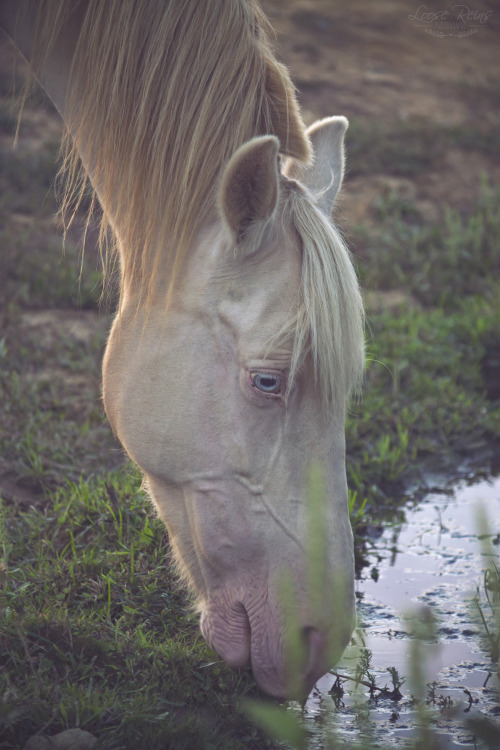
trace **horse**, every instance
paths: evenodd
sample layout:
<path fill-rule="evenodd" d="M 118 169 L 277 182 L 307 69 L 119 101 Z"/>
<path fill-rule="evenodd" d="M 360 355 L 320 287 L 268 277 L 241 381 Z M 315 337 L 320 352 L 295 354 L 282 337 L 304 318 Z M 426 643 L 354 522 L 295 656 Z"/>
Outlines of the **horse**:
<path fill-rule="evenodd" d="M 345 415 L 351 392 L 359 386 L 363 368 L 363 304 L 351 257 L 330 216 L 343 178 L 345 117 L 328 117 L 305 129 L 289 72 L 274 56 L 268 22 L 254 0 L 7 0 L 0 7 L 0 27 L 9 35 L 61 115 L 65 127 L 62 167 L 68 178 L 66 200 L 78 203 L 89 179 L 102 212 L 101 237 L 110 237 L 120 266 L 120 298 L 103 359 L 103 401 L 111 427 L 144 476 L 145 485 L 166 527 L 179 572 L 196 597 L 202 635 L 222 659 L 235 669 L 250 662 L 257 684 L 268 694 L 279 699 L 294 696 L 286 647 L 294 626 L 303 647 L 298 683 L 304 696 L 339 657 L 350 639 L 355 622 L 353 537 L 349 522 L 345 459 Z M 308 514 L 312 466 L 321 480 L 321 500 L 312 525 Z M 322 549 L 314 597 L 308 556 Z"/>

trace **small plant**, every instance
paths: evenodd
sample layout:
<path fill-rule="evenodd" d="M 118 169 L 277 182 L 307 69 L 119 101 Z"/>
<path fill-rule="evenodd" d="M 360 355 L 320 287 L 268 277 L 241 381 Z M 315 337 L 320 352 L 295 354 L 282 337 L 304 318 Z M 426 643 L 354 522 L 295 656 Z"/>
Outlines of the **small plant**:
<path fill-rule="evenodd" d="M 377 688 L 376 684 L 376 680 L 374 676 L 370 671 L 371 667 L 372 651 L 366 648 L 360 648 L 359 659 L 356 667 L 354 679 L 357 684 L 362 683 L 368 687 L 372 696 Z"/>
<path fill-rule="evenodd" d="M 395 700 L 401 700 L 402 696 L 400 689 L 404 684 L 406 682 L 406 678 L 401 678 L 398 671 L 395 667 L 388 667 L 387 670 L 390 675 L 392 683 L 392 691 L 387 692 L 389 696 Z"/>
<path fill-rule="evenodd" d="M 492 536 L 489 530 L 490 525 L 484 508 L 478 508 L 478 517 L 479 539 L 481 544 L 482 554 L 488 564 L 483 573 L 483 584 L 482 591 L 478 588 L 476 595 L 473 599 L 473 605 L 477 611 L 479 621 L 485 635 L 485 639 L 491 660 L 496 663 L 500 675 L 500 569 L 497 559 L 497 555 L 492 542 Z"/>
<path fill-rule="evenodd" d="M 483 585 L 483 589 L 491 615 L 495 619 L 499 620 L 500 590 L 500 572 L 498 566 L 492 561 L 484 573 Z M 500 629 L 490 622 L 488 624 L 488 618 L 480 602 L 479 591 L 478 594 L 473 600 L 476 607 L 488 641 L 490 654 L 492 661 L 498 662 L 500 655 Z"/>
<path fill-rule="evenodd" d="M 364 648 L 360 648 L 359 657 L 355 670 L 354 676 L 342 674 L 335 670 L 332 670 L 332 674 L 337 678 L 330 692 L 334 696 L 341 698 L 344 694 L 343 684 L 350 681 L 354 682 L 356 687 L 363 686 L 369 690 L 370 697 L 382 696 L 397 701 L 401 700 L 403 696 L 400 690 L 407 678 L 401 678 L 396 667 L 388 667 L 386 671 L 389 672 L 392 683 L 392 690 L 386 685 L 382 687 L 377 684 L 376 678 L 371 671 L 371 664 L 372 654 L 371 650 Z"/>
<path fill-rule="evenodd" d="M 353 529 L 358 525 L 364 521 L 364 512 L 367 502 L 367 498 L 365 498 L 360 502 L 358 502 L 358 491 L 349 489 L 348 492 L 348 505 L 350 522 Z"/>
<path fill-rule="evenodd" d="M 484 508 L 480 507 L 477 514 L 477 522 L 483 558 L 488 561 L 483 577 L 483 586 L 482 591 L 478 588 L 476 595 L 472 601 L 473 608 L 477 611 L 478 620 L 483 629 L 484 635 L 483 644 L 493 663 L 496 663 L 497 674 L 500 679 L 500 569 L 497 561 L 498 555 L 492 543 L 492 535 L 490 531 L 490 525 Z M 467 725 L 489 750 L 496 750 L 500 745 L 500 724 L 491 719 L 484 717 L 472 717 L 467 720 Z"/>

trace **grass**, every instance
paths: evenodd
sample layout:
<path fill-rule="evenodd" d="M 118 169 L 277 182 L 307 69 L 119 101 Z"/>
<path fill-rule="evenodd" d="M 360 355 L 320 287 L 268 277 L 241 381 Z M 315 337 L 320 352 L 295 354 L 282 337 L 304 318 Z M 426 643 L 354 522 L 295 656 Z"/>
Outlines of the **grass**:
<path fill-rule="evenodd" d="M 100 271 L 92 246 L 81 266 L 77 233 L 69 237 L 64 258 L 51 220 L 57 209 L 53 196 L 55 144 L 42 144 L 35 157 L 26 151 L 0 159 L 0 249 L 2 256 L 0 338 L 0 749 L 17 750 L 37 731 L 50 735 L 75 725 L 95 734 L 101 748 L 269 748 L 286 735 L 293 747 L 305 742 L 303 730 L 292 709 L 280 714 L 282 723 L 276 730 L 273 706 L 254 709 L 252 716 L 274 734 L 271 740 L 248 720 L 240 704 L 243 698 L 259 698 L 249 672 L 230 672 L 210 653 L 199 635 L 197 622 L 171 568 L 166 535 L 140 490 L 140 476 L 126 465 L 104 419 L 99 394 L 100 362 L 109 319 L 104 311 L 97 320 Z M 403 300 L 395 307 L 373 304 L 368 311 L 368 364 L 363 399 L 352 405 L 347 425 L 350 512 L 356 537 L 358 565 L 362 562 L 364 532 L 437 463 L 450 471 L 477 450 L 488 469 L 487 448 L 500 440 L 500 396 L 495 385 L 500 378 L 500 254 L 499 191 L 484 181 L 482 191 L 467 215 L 443 208 L 442 221 L 429 226 L 414 205 L 396 194 L 385 195 L 377 205 L 376 230 L 358 227 L 355 244 L 363 249 L 359 261 L 362 284 L 372 291 L 398 290 Z M 372 148 L 374 131 L 354 122 L 350 145 L 350 174 L 386 172 L 413 176 L 429 168 L 429 159 L 451 146 L 485 151 L 495 158 L 499 143 L 476 131 L 407 123 L 377 134 L 377 149 Z M 477 603 L 487 625 L 485 644 L 498 645 L 498 628 L 489 613 L 497 595 L 498 568 L 491 568 Z M 72 316 L 94 324 L 96 333 L 77 338 L 66 323 Z M 14 120 L 6 109 L 0 109 L 0 130 L 11 133 Z M 369 655 L 365 653 L 358 679 L 371 682 Z M 405 690 L 399 674 L 387 672 L 391 690 Z M 50 308 L 51 317 L 35 326 L 36 313 Z M 494 725 L 478 728 L 498 740 Z"/>
<path fill-rule="evenodd" d="M 14 317 L 2 342 L 0 357 L 0 389 L 2 430 L 0 434 L 0 469 L 2 474 L 11 473 L 16 481 L 28 486 L 36 496 L 45 490 L 54 489 L 69 478 L 77 481 L 82 473 L 88 475 L 104 471 L 117 461 L 117 448 L 103 417 L 98 384 L 101 354 L 106 330 L 102 326 L 84 343 L 69 336 L 43 340 L 42 332 L 46 337 L 48 324 L 43 318 L 38 326 L 31 328 L 23 318 Z"/>
<path fill-rule="evenodd" d="M 426 224 L 416 207 L 409 201 L 392 192 L 383 195 L 375 204 L 375 218 L 381 231 L 362 234 L 356 240 L 363 248 L 364 261 L 360 265 L 361 278 L 367 289 L 402 289 L 410 295 L 414 301 L 426 307 L 439 307 L 449 311 L 460 306 L 464 296 L 480 296 L 495 297 L 497 289 L 491 280 L 500 273 L 498 242 L 500 231 L 500 218 L 498 214 L 500 191 L 491 187 L 483 174 L 480 194 L 473 211 L 466 216 L 445 206 L 441 222 L 433 225 Z"/>
<path fill-rule="evenodd" d="M 0 641 L 0 735 L 4 747 L 19 747 L 43 725 L 52 733 L 73 725 L 97 734 L 102 748 L 134 748 L 140 746 L 188 748 L 199 747 L 263 747 L 267 744 L 236 710 L 235 697 L 256 692 L 248 673 L 229 671 L 210 653 L 199 635 L 196 618 L 189 614 L 189 603 L 176 586 L 163 525 L 152 516 L 140 487 L 140 477 L 134 472 L 122 472 L 91 482 L 67 483 L 48 495 L 44 504 L 14 514 L 10 506 L 4 507 L 0 543 L 4 546 L 0 601 L 2 637 Z"/>
<path fill-rule="evenodd" d="M 354 409 L 348 421 L 349 473 L 352 484 L 361 495 L 369 493 L 374 501 L 381 500 L 418 473 L 423 473 L 434 455 L 449 463 L 458 463 L 457 458 L 483 448 L 499 437 L 500 415 L 498 405 L 489 400 L 485 391 L 482 363 L 495 344 L 488 343 L 496 336 L 495 322 L 500 314 L 500 296 L 489 305 L 484 299 L 470 298 L 452 315 L 439 308 L 427 310 L 399 308 L 381 312 L 370 320 L 371 326 L 366 388 L 362 405 Z"/>

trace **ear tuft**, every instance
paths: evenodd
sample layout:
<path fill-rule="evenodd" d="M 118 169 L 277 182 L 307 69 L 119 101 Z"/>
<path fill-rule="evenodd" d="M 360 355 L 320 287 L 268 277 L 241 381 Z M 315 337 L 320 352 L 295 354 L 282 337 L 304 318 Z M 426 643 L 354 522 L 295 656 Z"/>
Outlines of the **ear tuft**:
<path fill-rule="evenodd" d="M 284 170 L 287 177 L 298 180 L 313 194 L 324 213 L 330 215 L 336 196 L 342 183 L 344 171 L 344 136 L 348 126 L 348 121 L 343 115 L 321 119 L 308 128 L 307 133 L 312 143 L 314 152 L 314 160 L 311 165 L 303 166 L 289 159 Z"/>
<path fill-rule="evenodd" d="M 274 136 L 261 136 L 253 139 L 244 144 L 233 154 L 224 171 L 219 196 L 220 211 L 224 221 L 238 243 L 247 235 L 252 226 L 265 224 L 272 217 L 278 201 L 279 182 L 278 154 L 280 141 Z"/>

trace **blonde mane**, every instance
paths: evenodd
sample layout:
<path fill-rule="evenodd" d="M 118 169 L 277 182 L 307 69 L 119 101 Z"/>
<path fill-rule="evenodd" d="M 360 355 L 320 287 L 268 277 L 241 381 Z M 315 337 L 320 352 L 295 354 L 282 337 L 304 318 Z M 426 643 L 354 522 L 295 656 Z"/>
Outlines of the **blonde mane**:
<path fill-rule="evenodd" d="M 160 262 L 170 278 L 170 290 L 189 243 L 213 210 L 216 185 L 220 170 L 240 145 L 258 134 L 275 134 L 280 140 L 282 154 L 307 162 L 311 153 L 287 69 L 276 61 L 268 38 L 267 23 L 255 0 L 83 0 L 41 0 L 32 63 L 35 74 L 41 69 L 59 35 L 75 34 L 73 61 L 69 76 L 64 117 L 68 133 L 63 149 L 63 169 L 67 178 L 65 208 L 78 203 L 83 194 L 78 153 L 82 156 L 103 208 L 101 239 L 112 222 L 122 249 L 122 283 L 132 285 L 140 305 L 150 300 Z"/>

